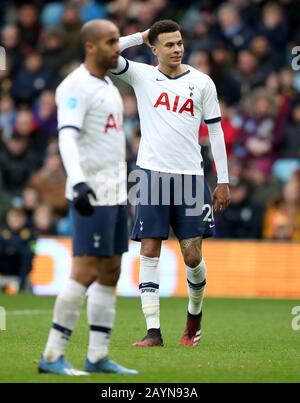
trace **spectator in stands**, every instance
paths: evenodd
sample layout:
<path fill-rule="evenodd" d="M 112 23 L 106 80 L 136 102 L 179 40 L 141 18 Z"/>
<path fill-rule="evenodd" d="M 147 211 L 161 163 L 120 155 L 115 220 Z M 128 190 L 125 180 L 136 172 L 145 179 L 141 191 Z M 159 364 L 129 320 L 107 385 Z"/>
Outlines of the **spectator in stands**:
<path fill-rule="evenodd" d="M 80 7 L 74 4 L 70 3 L 65 6 L 63 13 L 62 20 L 60 26 L 64 32 L 65 43 L 67 44 L 68 51 L 75 53 L 79 57 L 81 56 L 80 35 L 81 24 Z"/>
<path fill-rule="evenodd" d="M 57 86 L 62 79 L 62 68 L 74 60 L 78 59 L 78 46 L 75 52 L 71 49 L 69 47 L 66 41 L 66 33 L 64 29 L 60 27 L 51 27 L 44 31 L 41 37 L 40 46 L 39 48 L 44 61 L 44 64 L 50 71 L 55 72 L 56 76 L 54 81 Z"/>
<path fill-rule="evenodd" d="M 217 16 L 220 30 L 219 35 L 229 46 L 234 53 L 249 46 L 250 41 L 253 35 L 253 34 L 249 27 L 243 21 L 236 6 L 227 2 L 220 6 Z"/>
<path fill-rule="evenodd" d="M 236 106 L 240 100 L 241 96 L 241 89 L 240 82 L 236 78 L 234 74 L 234 67 L 232 54 L 230 52 L 223 43 L 216 43 L 212 49 L 211 54 L 211 75 L 214 82 L 218 90 L 218 96 L 224 100 L 229 106 Z"/>
<path fill-rule="evenodd" d="M 284 13 L 281 5 L 277 2 L 268 2 L 263 9 L 262 16 L 262 20 L 258 27 L 258 31 L 268 40 L 271 50 L 272 58 L 277 58 L 277 62 L 281 65 L 283 65 L 285 60 L 285 45 L 287 42 L 289 32 L 288 27 Z"/>
<path fill-rule="evenodd" d="M 281 197 L 271 204 L 265 215 L 263 233 L 264 238 L 276 240 L 300 240 L 300 170 L 297 170 L 290 180 L 284 185 L 283 191 Z"/>
<path fill-rule="evenodd" d="M 29 226 L 34 227 L 33 220 L 33 214 L 40 204 L 41 200 L 41 198 L 38 190 L 32 187 L 28 186 L 26 187 L 25 187 L 22 193 L 22 206 L 25 212 L 26 212 L 28 223 Z"/>
<path fill-rule="evenodd" d="M 13 132 L 16 135 L 27 139 L 29 149 L 34 153 L 36 160 L 35 166 L 37 167 L 41 166 L 43 161 L 45 149 L 47 146 L 47 142 L 43 138 L 33 117 L 33 115 L 30 109 L 19 109 L 16 115 L 16 119 Z"/>
<path fill-rule="evenodd" d="M 268 175 L 271 173 L 272 165 L 278 155 L 279 145 L 281 144 L 283 135 L 283 125 L 279 124 L 281 117 L 277 115 L 278 107 L 274 99 L 273 95 L 264 88 L 257 88 L 248 99 L 247 112 L 242 117 L 241 128 L 240 126 L 234 146 L 234 152 L 237 157 L 247 162 L 257 166 L 264 174 Z"/>
<path fill-rule="evenodd" d="M 211 69 L 209 57 L 208 53 L 205 51 L 194 51 L 190 56 L 188 60 L 188 64 L 200 71 L 206 74 L 210 74 L 211 73 Z"/>
<path fill-rule="evenodd" d="M 50 207 L 56 217 L 60 217 L 66 215 L 67 211 L 67 203 L 65 197 L 65 191 L 66 175 L 61 162 L 59 154 L 55 153 L 49 153 L 46 157 L 43 167 L 38 171 L 34 173 L 29 180 L 28 185 L 29 186 L 35 189 L 39 192 L 42 203 Z"/>
<path fill-rule="evenodd" d="M 0 226 L 4 224 L 5 222 L 6 213 L 11 205 L 11 197 L 6 191 L 4 187 L 3 180 L 3 175 L 0 169 Z"/>
<path fill-rule="evenodd" d="M 35 155 L 29 147 L 28 139 L 15 133 L 11 138 L 5 140 L 0 147 L 0 171 L 2 175 L 3 188 L 2 191 L 12 196 L 20 196 L 24 187 L 32 173 L 37 167 L 36 159 Z"/>
<path fill-rule="evenodd" d="M 54 91 L 46 90 L 41 93 L 39 100 L 38 105 L 34 107 L 33 112 L 33 117 L 39 131 L 39 139 L 45 144 L 45 148 L 51 138 L 57 137 L 57 120 L 55 99 Z"/>
<path fill-rule="evenodd" d="M 283 143 L 281 150 L 280 156 L 284 158 L 289 158 L 300 159 L 300 100 L 297 100 L 293 106 L 291 115 L 291 119 L 284 132 L 284 136 Z"/>
<path fill-rule="evenodd" d="M 35 230 L 38 236 L 46 236 L 57 235 L 55 221 L 52 210 L 50 206 L 45 204 L 41 204 L 35 211 L 33 215 L 33 222 Z"/>
<path fill-rule="evenodd" d="M 271 51 L 271 48 L 267 38 L 261 35 L 258 35 L 252 38 L 249 48 L 256 57 L 258 61 L 258 67 L 259 71 L 263 72 L 265 76 L 269 74 L 279 67 L 278 59 L 276 59 Z"/>
<path fill-rule="evenodd" d="M 32 104 L 41 93 L 43 90 L 48 89 L 53 87 L 53 79 L 51 71 L 46 67 L 44 65 L 42 57 L 38 52 L 34 51 L 28 55 L 25 59 L 23 67 L 18 71 L 13 80 L 12 89 L 12 95 L 18 103 Z"/>
<path fill-rule="evenodd" d="M 249 184 L 250 190 L 251 200 L 256 204 L 260 206 L 265 207 L 269 201 L 274 199 L 278 197 L 281 193 L 282 189 L 282 185 L 278 178 L 265 173 L 256 163 L 255 161 L 244 164 L 242 176 Z"/>
<path fill-rule="evenodd" d="M 290 98 L 294 98 L 298 96 L 298 93 L 295 87 L 295 73 L 290 67 L 284 66 L 279 72 L 279 78 L 281 93 L 284 94 Z"/>
<path fill-rule="evenodd" d="M 237 67 L 235 75 L 240 84 L 241 91 L 242 97 L 246 97 L 257 87 L 264 85 L 267 77 L 267 72 L 259 69 L 259 59 L 250 49 L 244 49 L 239 51 L 237 55 Z"/>
<path fill-rule="evenodd" d="M 247 239 L 256 239 L 261 238 L 261 233 L 263 214 L 263 209 L 259 206 L 252 202 L 249 196 L 248 188 L 245 182 L 237 180 L 232 180 L 230 188 L 231 192 L 231 203 L 227 209 L 221 214 L 216 214 L 216 220 L 217 236 L 224 238 Z"/>
<path fill-rule="evenodd" d="M 39 14 L 37 6 L 31 2 L 32 3 L 28 2 L 20 6 L 18 13 L 18 27 L 20 32 L 20 36 L 22 52 L 26 54 L 30 52 L 35 49 L 39 39 L 40 31 Z"/>
<path fill-rule="evenodd" d="M 15 208 L 10 208 L 6 216 L 6 224 L 1 228 L 0 235 L 0 273 L 5 276 L 17 276 L 19 280 L 19 286 L 20 290 L 28 290 L 29 286 L 28 281 L 28 276 L 32 268 L 33 253 L 34 249 L 35 235 L 33 229 L 26 225 L 27 219 L 26 214 L 23 209 Z"/>
<path fill-rule="evenodd" d="M 16 72 L 21 66 L 23 60 L 23 56 L 21 52 L 20 45 L 20 36 L 18 28 L 16 25 L 10 24 L 12 25 L 6 25 L 1 32 L 1 46 L 5 47 L 6 52 L 6 56 L 10 61 L 12 74 L 15 74 Z"/>
<path fill-rule="evenodd" d="M 12 98 L 8 95 L 7 95 L 1 98 L 0 101 L 0 130 L 2 134 L 2 138 L 7 138 L 11 137 L 16 117 L 16 112 L 14 102 Z"/>

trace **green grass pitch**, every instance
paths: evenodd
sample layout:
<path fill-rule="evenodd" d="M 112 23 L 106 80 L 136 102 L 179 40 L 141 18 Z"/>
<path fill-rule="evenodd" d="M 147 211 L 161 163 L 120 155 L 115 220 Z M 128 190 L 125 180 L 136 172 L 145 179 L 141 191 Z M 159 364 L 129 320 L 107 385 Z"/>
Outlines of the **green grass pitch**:
<path fill-rule="evenodd" d="M 179 342 L 184 327 L 187 302 L 185 298 L 170 298 L 161 300 L 161 321 L 165 347 L 161 348 L 138 349 L 131 346 L 132 342 L 144 337 L 144 320 L 141 312 L 139 299 L 118 298 L 116 325 L 111 342 L 110 357 L 122 364 L 140 371 L 139 376 L 95 375 L 88 377 L 64 377 L 53 375 L 37 375 L 36 362 L 45 344 L 52 317 L 53 298 L 39 297 L 28 295 L 20 295 L 13 297 L 0 295 L 0 303 L 7 311 L 6 331 L 0 331 L 0 382 L 110 382 L 114 383 L 129 382 L 300 382 L 300 331 L 294 331 L 291 324 L 293 317 L 291 313 L 293 307 L 299 305 L 300 301 L 286 300 L 232 299 L 206 299 L 204 304 L 203 337 L 198 348 L 183 348 Z M 86 353 L 88 336 L 84 307 L 79 322 L 66 353 L 66 358 L 79 368 L 82 368 Z"/>

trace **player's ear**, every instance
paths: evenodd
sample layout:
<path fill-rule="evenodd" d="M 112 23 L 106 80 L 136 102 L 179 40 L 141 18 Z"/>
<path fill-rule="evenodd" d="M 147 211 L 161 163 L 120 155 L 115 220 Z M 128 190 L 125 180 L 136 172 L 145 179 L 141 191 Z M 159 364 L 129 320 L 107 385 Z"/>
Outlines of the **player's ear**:
<path fill-rule="evenodd" d="M 154 45 L 150 45 L 150 47 L 154 55 L 157 56 L 157 47 Z"/>
<path fill-rule="evenodd" d="M 87 53 L 94 53 L 95 51 L 95 44 L 94 46 L 93 42 L 87 41 L 85 44 L 85 49 Z"/>

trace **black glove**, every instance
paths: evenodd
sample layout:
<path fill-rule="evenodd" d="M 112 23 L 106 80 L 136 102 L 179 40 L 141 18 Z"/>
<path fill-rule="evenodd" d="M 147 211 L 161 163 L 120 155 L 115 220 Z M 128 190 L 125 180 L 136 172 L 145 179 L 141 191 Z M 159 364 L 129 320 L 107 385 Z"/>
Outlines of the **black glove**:
<path fill-rule="evenodd" d="M 83 182 L 76 184 L 73 188 L 73 200 L 74 206 L 79 213 L 80 214 L 84 216 L 88 216 L 92 215 L 94 211 L 94 207 L 92 206 L 90 202 L 89 195 L 91 195 L 96 201 L 96 196 L 94 192 L 85 182 Z"/>

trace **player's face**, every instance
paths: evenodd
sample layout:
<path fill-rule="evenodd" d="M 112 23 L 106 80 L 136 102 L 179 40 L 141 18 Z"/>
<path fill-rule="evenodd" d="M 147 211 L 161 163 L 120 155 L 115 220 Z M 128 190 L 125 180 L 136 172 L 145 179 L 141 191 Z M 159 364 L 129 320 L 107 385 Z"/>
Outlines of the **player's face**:
<path fill-rule="evenodd" d="M 98 66 L 107 70 L 117 67 L 118 59 L 120 53 L 119 38 L 119 31 L 113 28 L 106 33 L 102 35 L 101 39 L 95 44 L 95 53 L 94 51 L 95 62 Z"/>
<path fill-rule="evenodd" d="M 177 32 L 165 33 L 159 34 L 154 46 L 151 47 L 153 52 L 157 57 L 160 65 L 164 65 L 170 68 L 175 68 L 181 64 L 184 51 L 183 41 L 180 31 L 175 31 Z"/>

